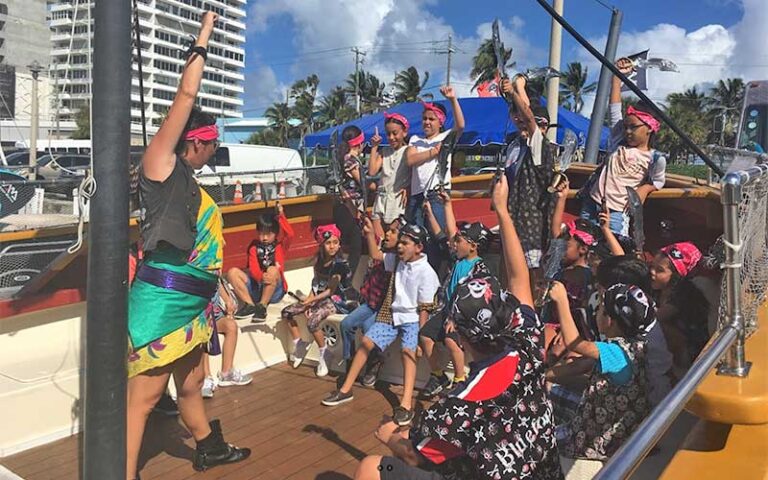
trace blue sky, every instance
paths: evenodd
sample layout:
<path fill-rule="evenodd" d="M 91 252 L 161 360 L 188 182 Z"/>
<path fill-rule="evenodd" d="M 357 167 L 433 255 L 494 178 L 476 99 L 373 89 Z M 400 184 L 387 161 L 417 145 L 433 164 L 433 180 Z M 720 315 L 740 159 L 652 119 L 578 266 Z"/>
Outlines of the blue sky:
<path fill-rule="evenodd" d="M 457 0 L 256 0 L 249 3 L 246 55 L 246 116 L 257 116 L 271 103 L 285 97 L 286 88 L 295 80 L 311 73 L 319 74 L 321 91 L 328 91 L 354 70 L 354 57 L 348 48 L 358 46 L 367 53 L 363 67 L 389 82 L 396 71 L 413 65 L 432 74 L 427 86 L 434 88 L 444 81 L 446 57 L 435 53 L 435 49 L 445 48 L 445 41 L 451 32 L 460 51 L 454 57 L 452 79 L 462 95 L 469 95 L 471 58 L 480 42 L 490 36 L 490 24 L 496 16 L 502 21 L 502 40 L 515 48 L 514 57 L 522 68 L 546 64 L 550 27 L 550 18 L 534 0 L 488 0 L 478 3 Z M 672 59 L 680 65 L 681 74 L 656 73 L 649 81 L 651 97 L 661 98 L 669 92 L 729 76 L 768 77 L 768 56 L 764 49 L 768 42 L 768 13 L 763 0 L 648 0 L 644 2 L 616 0 L 616 6 L 624 12 L 620 54 L 651 48 L 651 54 Z M 602 50 L 611 12 L 594 0 L 565 0 L 565 17 L 586 37 Z M 588 65 L 593 76 L 600 67 L 564 32 L 563 64 L 577 59 Z"/>

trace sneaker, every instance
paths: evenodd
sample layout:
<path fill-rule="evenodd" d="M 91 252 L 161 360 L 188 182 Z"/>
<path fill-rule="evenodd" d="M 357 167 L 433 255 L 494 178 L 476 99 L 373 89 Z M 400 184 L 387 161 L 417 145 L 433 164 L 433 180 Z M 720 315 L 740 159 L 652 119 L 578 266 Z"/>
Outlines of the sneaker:
<path fill-rule="evenodd" d="M 250 384 L 253 380 L 251 376 L 245 374 L 234 368 L 225 374 L 219 373 L 218 376 L 218 386 L 224 387 L 233 386 L 242 386 Z"/>
<path fill-rule="evenodd" d="M 394 409 L 393 416 L 393 422 L 399 426 L 408 426 L 412 421 L 414 417 L 414 412 L 405 408 L 401 406 L 399 406 Z"/>
<path fill-rule="evenodd" d="M 203 398 L 212 398 L 214 394 L 216 387 L 216 383 L 214 377 L 205 377 L 202 389 L 202 394 Z"/>
<path fill-rule="evenodd" d="M 383 362 L 379 358 L 373 362 L 367 367 L 364 375 L 361 382 L 363 386 L 368 387 L 373 387 L 378 379 L 378 376 Z"/>
<path fill-rule="evenodd" d="M 450 383 L 450 379 L 443 374 L 440 378 L 432 373 L 427 383 L 423 388 L 421 394 L 423 398 L 431 398 L 437 395 L 445 389 Z"/>
<path fill-rule="evenodd" d="M 168 416 L 175 416 L 179 415 L 178 406 L 171 396 L 166 393 L 163 393 L 153 410 L 158 413 Z"/>
<path fill-rule="evenodd" d="M 316 368 L 316 377 L 323 377 L 327 375 L 329 371 L 328 369 L 327 362 L 328 353 L 326 348 L 322 348 L 319 355 L 318 364 Z"/>
<path fill-rule="evenodd" d="M 303 362 L 305 358 L 308 353 L 310 344 L 301 340 L 299 340 L 295 345 L 294 351 L 291 355 L 291 360 L 293 368 L 298 368 Z"/>
<path fill-rule="evenodd" d="M 335 406 L 353 400 L 353 395 L 352 391 L 345 393 L 341 392 L 337 390 L 328 395 L 321 403 L 326 406 Z"/>
<path fill-rule="evenodd" d="M 247 303 L 245 303 L 240 307 L 234 315 L 234 318 L 238 320 L 248 320 L 252 319 L 253 315 L 255 314 L 256 310 L 255 306 Z"/>
<path fill-rule="evenodd" d="M 254 312 L 250 323 L 265 323 L 267 316 L 267 308 L 261 304 L 257 304 L 253 306 Z"/>

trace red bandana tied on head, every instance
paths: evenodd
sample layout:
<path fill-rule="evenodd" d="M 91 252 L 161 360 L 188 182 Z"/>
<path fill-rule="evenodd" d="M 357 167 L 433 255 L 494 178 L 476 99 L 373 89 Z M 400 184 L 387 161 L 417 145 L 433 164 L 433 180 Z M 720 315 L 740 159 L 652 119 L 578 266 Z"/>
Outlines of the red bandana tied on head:
<path fill-rule="evenodd" d="M 627 115 L 633 115 L 642 121 L 645 125 L 649 127 L 652 132 L 658 132 L 660 128 L 660 122 L 650 114 L 636 109 L 632 106 L 627 107 Z"/>
<path fill-rule="evenodd" d="M 437 118 L 441 126 L 445 124 L 446 118 L 445 113 L 433 103 L 421 102 L 423 107 L 427 111 L 432 111 Z"/>
<path fill-rule="evenodd" d="M 314 235 L 315 240 L 319 243 L 323 243 L 332 237 L 340 238 L 341 232 L 335 224 L 330 224 L 326 225 L 322 225 L 315 228 Z"/>
<path fill-rule="evenodd" d="M 347 142 L 350 147 L 355 147 L 360 145 L 364 143 L 365 137 L 363 132 L 362 131 L 359 135 L 351 139 Z"/>
<path fill-rule="evenodd" d="M 566 226 L 567 230 L 570 236 L 578 239 L 586 245 L 589 246 L 595 246 L 597 242 L 595 240 L 594 236 L 587 232 L 578 229 L 574 220 L 572 220 L 568 222 L 567 221 Z"/>
<path fill-rule="evenodd" d="M 667 256 L 677 272 L 681 277 L 685 277 L 695 268 L 702 256 L 698 248 L 693 244 L 689 242 L 680 242 L 662 248 L 661 252 Z"/>
<path fill-rule="evenodd" d="M 397 121 L 401 123 L 404 127 L 406 131 L 409 130 L 409 123 L 406 117 L 398 113 L 394 113 L 390 114 L 391 113 L 384 112 L 385 122 L 386 124 L 386 120 L 392 119 Z"/>
<path fill-rule="evenodd" d="M 207 125 L 199 128 L 188 131 L 185 137 L 186 140 L 198 140 L 206 142 L 211 141 L 218 139 L 219 134 L 218 129 L 216 125 Z"/>

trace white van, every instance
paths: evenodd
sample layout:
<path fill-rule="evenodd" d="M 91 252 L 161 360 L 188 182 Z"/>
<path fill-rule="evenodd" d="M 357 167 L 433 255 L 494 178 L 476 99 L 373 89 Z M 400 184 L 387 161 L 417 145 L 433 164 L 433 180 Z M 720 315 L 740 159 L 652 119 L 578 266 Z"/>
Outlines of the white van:
<path fill-rule="evenodd" d="M 261 184 L 266 192 L 270 192 L 276 189 L 281 182 L 286 182 L 287 189 L 294 189 L 299 186 L 304 178 L 303 165 L 299 152 L 289 148 L 259 145 L 222 143 L 212 161 L 196 173 L 199 183 L 205 186 L 221 185 L 223 180 L 223 185 L 233 185 L 239 182 L 244 185 Z M 228 174 L 222 177 L 222 173 Z"/>

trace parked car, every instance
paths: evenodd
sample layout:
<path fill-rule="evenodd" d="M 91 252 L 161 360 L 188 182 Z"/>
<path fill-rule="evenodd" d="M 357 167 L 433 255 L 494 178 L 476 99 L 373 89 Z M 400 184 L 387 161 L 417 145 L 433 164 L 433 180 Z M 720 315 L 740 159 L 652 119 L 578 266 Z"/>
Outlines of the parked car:
<path fill-rule="evenodd" d="M 90 168 L 91 159 L 89 155 L 73 154 L 68 154 L 60 155 L 54 154 L 52 155 L 45 155 L 38 159 L 38 167 L 37 178 L 42 180 L 47 179 L 80 177 L 84 176 Z"/>
<path fill-rule="evenodd" d="M 13 152 L 12 152 L 5 155 L 5 161 L 1 163 L 4 166 L 17 167 L 21 167 L 29 165 L 29 160 L 30 154 L 29 150 L 18 150 Z M 37 154 L 38 163 L 40 158 L 48 154 L 44 151 L 38 151 Z"/>

